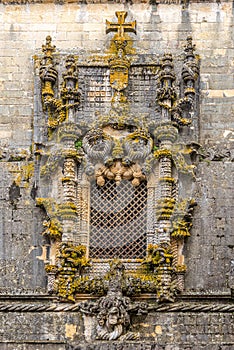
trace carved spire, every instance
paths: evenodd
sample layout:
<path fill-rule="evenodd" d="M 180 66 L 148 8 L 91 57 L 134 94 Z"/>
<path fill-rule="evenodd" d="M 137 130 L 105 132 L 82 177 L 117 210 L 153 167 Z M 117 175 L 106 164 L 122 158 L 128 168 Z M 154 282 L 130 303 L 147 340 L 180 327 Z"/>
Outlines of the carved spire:
<path fill-rule="evenodd" d="M 62 85 L 61 94 L 61 98 L 63 102 L 67 107 L 67 112 L 71 112 L 69 113 L 73 115 L 73 109 L 70 107 L 75 107 L 79 105 L 80 99 L 80 93 L 78 89 L 78 71 L 74 56 L 72 55 L 68 55 L 70 56 L 67 56 L 65 64 L 66 70 L 63 74 L 63 79 L 64 81 Z M 71 119 L 70 121 L 74 121 L 74 118 L 70 116 L 72 118 L 67 118 L 68 120 Z"/>
<path fill-rule="evenodd" d="M 42 51 L 44 54 L 44 56 L 41 61 L 40 70 L 40 76 L 42 83 L 42 95 L 43 101 L 41 102 L 45 103 L 45 101 L 54 97 L 54 90 L 53 88 L 55 83 L 57 79 L 58 73 L 54 66 L 55 66 L 53 58 L 53 54 L 55 51 L 56 47 L 51 45 L 52 40 L 50 36 L 46 36 L 46 44 L 42 46 Z"/>
<path fill-rule="evenodd" d="M 54 45 L 52 46 L 51 44 L 52 40 L 51 36 L 47 36 L 46 39 L 46 44 L 44 45 L 42 45 L 42 50 L 45 54 L 45 56 L 44 57 L 52 60 L 53 58 L 53 52 L 55 52 L 56 48 L 56 46 Z"/>
<path fill-rule="evenodd" d="M 195 81 L 197 80 L 199 72 L 199 69 L 196 57 L 194 53 L 195 49 L 195 45 L 192 44 L 192 37 L 188 36 L 184 51 L 185 51 L 185 57 L 184 64 L 182 70 L 182 77 L 184 81 L 184 95 L 190 99 L 192 104 L 195 96 L 195 91 L 194 87 L 195 85 Z"/>

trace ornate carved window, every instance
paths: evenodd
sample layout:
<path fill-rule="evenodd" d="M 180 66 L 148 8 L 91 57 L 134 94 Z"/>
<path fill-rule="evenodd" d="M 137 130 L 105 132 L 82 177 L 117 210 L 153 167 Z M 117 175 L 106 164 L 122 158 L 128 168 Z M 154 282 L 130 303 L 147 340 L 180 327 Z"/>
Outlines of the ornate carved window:
<path fill-rule="evenodd" d="M 110 268 L 108 261 L 117 266 L 113 274 L 119 278 L 118 287 L 126 293 L 154 293 L 159 301 L 173 301 L 176 290 L 183 290 L 186 267 L 183 254 L 184 238 L 190 235 L 192 212 L 195 202 L 192 198 L 193 183 L 195 178 L 190 156 L 195 150 L 195 144 L 189 140 L 191 130 L 197 130 L 196 103 L 196 80 L 198 76 L 198 59 L 195 55 L 191 37 L 187 38 L 183 60 L 181 54 L 174 55 L 179 59 L 174 70 L 173 56 L 168 52 L 160 57 L 146 53 L 135 54 L 132 40 L 128 33 L 136 33 L 136 22 L 125 23 L 127 12 L 116 12 L 118 23 L 107 22 L 107 33 L 115 32 L 108 50 L 91 58 L 89 53 L 77 58 L 76 52 L 72 55 L 57 54 L 54 60 L 55 47 L 51 43 L 51 37 L 46 37 L 46 45 L 42 46 L 43 55 L 35 58 L 36 74 L 35 88 L 41 87 L 35 95 L 41 95 L 36 104 L 35 123 L 35 150 L 38 187 L 37 204 L 43 206 L 47 215 L 44 233 L 50 246 L 46 267 L 48 275 L 48 290 L 64 299 L 75 300 L 76 296 L 85 293 L 103 295 L 107 292 L 105 281 L 112 288 L 112 283 L 106 272 Z M 182 127 L 192 125 L 190 132 L 181 133 Z M 124 268 L 127 282 L 122 281 Z M 121 259 L 120 263 L 112 262 L 115 258 Z M 62 79 L 62 85 L 57 82 Z"/>

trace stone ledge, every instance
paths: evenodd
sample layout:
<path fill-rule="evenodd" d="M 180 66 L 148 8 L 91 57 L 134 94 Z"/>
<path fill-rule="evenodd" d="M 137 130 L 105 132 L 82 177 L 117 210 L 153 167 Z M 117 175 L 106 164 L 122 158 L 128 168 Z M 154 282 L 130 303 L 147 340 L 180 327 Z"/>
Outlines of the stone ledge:
<path fill-rule="evenodd" d="M 148 312 L 168 313 L 172 312 L 193 313 L 207 312 L 214 313 L 234 313 L 234 303 L 232 302 L 227 303 L 191 302 L 179 302 L 172 304 L 155 304 L 157 305 L 149 304 L 148 307 Z M 33 303 L 0 303 L 0 312 L 19 312 L 28 313 L 57 312 L 80 312 L 80 307 L 79 303 L 72 304 L 64 303 L 49 303 L 45 304 Z"/>
<path fill-rule="evenodd" d="M 234 89 L 217 90 L 207 89 L 209 90 L 201 90 L 201 93 L 208 98 L 223 98 L 225 97 L 230 98 L 234 97 Z"/>
<path fill-rule="evenodd" d="M 186 6 L 190 3 L 215 3 L 218 1 L 216 0 L 206 0 L 208 1 L 200 0 L 116 0 L 118 1 L 110 0 L 105 0 L 107 1 L 101 0 L 0 0 L 0 4 L 7 5 L 13 5 L 36 4 L 46 4 L 53 3 L 62 5 L 65 4 L 69 4 L 73 3 L 80 4 L 106 4 L 104 3 L 111 4 L 120 4 L 127 3 L 131 5 L 136 4 L 146 4 L 155 5 L 159 4 L 172 5 L 181 5 Z M 221 2 L 231 2 L 231 0 L 224 0 Z"/>

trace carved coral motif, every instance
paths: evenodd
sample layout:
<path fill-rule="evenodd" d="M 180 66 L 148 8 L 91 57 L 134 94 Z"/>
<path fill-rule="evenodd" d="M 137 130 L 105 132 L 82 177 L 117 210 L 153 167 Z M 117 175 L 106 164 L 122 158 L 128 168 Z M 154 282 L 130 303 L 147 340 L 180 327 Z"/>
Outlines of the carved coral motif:
<path fill-rule="evenodd" d="M 121 180 L 132 180 L 133 186 L 137 186 L 146 178 L 142 171 L 142 167 L 138 163 L 138 161 L 144 162 L 147 157 L 150 153 L 153 145 L 153 141 L 148 132 L 142 129 L 139 129 L 132 133 L 118 138 L 107 134 L 100 127 L 87 133 L 83 140 L 83 148 L 87 156 L 87 160 L 86 173 L 89 175 L 95 174 L 98 186 L 104 186 L 105 182 L 105 178 L 111 180 L 115 180 L 118 185 Z M 104 164 L 95 169 L 95 162 L 100 162 Z"/>

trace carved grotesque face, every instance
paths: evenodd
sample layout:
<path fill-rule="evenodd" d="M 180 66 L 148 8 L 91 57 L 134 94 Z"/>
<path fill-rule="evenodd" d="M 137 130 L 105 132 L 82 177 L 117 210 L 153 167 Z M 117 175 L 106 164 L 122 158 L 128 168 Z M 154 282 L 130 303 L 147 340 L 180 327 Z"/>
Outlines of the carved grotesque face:
<path fill-rule="evenodd" d="M 110 69 L 110 84 L 112 88 L 118 91 L 124 90 L 128 85 L 128 69 L 125 67 L 118 66 Z"/>
<path fill-rule="evenodd" d="M 118 324 L 118 310 L 116 308 L 112 308 L 109 313 L 108 317 L 108 321 L 109 325 L 113 326 L 117 324 Z"/>

